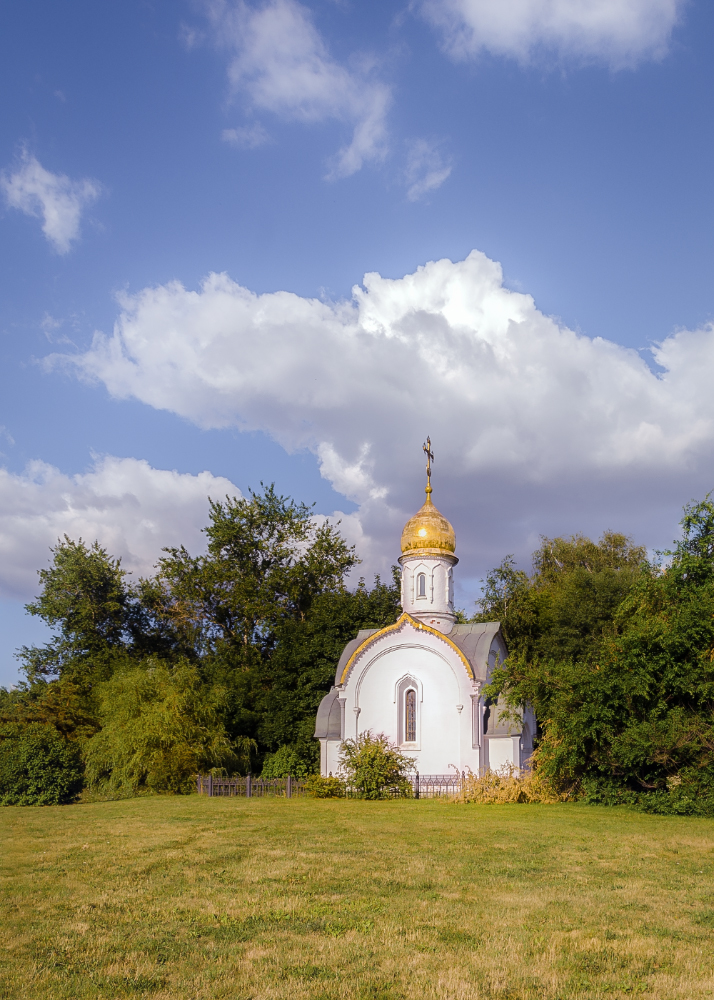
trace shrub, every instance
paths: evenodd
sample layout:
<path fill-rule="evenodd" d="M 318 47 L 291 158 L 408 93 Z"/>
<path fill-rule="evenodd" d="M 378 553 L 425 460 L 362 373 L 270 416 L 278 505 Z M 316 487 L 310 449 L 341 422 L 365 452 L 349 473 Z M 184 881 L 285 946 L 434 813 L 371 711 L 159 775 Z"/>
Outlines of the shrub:
<path fill-rule="evenodd" d="M 325 777 L 314 774 L 307 779 L 306 788 L 308 794 L 315 798 L 333 798 L 344 797 L 346 793 L 346 788 L 345 783 L 341 778 L 331 776 Z"/>
<path fill-rule="evenodd" d="M 566 792 L 556 792 L 546 779 L 536 771 L 518 771 L 512 764 L 496 772 L 489 770 L 480 776 L 471 772 L 467 774 L 460 793 L 456 797 L 456 801 L 467 803 L 497 804 L 516 803 L 544 803 L 551 804 L 567 800 L 571 796 Z"/>
<path fill-rule="evenodd" d="M 662 815 L 677 815 L 710 817 L 714 816 L 714 796 L 710 787 L 703 795 L 697 788 L 690 785 L 669 788 L 665 791 L 661 790 L 638 794 L 637 807 L 644 812 Z"/>
<path fill-rule="evenodd" d="M 613 806 L 618 805 L 630 806 L 647 813 L 663 815 L 677 815 L 714 817 L 714 781 L 711 773 L 685 773 L 669 778 L 664 789 L 657 789 L 644 792 L 623 788 L 614 782 L 586 780 L 583 782 L 582 801 L 588 804 Z"/>
<path fill-rule="evenodd" d="M 360 797 L 367 799 L 377 799 L 389 797 L 396 791 L 403 796 L 412 796 L 412 786 L 407 776 L 410 771 L 414 770 L 414 763 L 411 758 L 401 753 L 398 747 L 390 742 L 387 736 L 382 733 L 374 735 L 370 730 L 358 735 L 356 739 L 346 741 L 341 745 L 340 760 L 340 767 L 346 778 L 348 784 L 356 788 Z"/>
<path fill-rule="evenodd" d="M 265 779 L 285 778 L 289 775 L 296 778 L 303 779 L 308 777 L 313 769 L 295 747 L 287 746 L 281 746 L 273 753 L 266 756 L 263 765 L 261 777 Z"/>
<path fill-rule="evenodd" d="M 0 725 L 0 802 L 4 805 L 52 805 L 71 802 L 81 790 L 83 782 L 83 771 L 80 751 L 78 745 L 66 739 L 51 725 L 32 723 L 24 726 L 12 723 Z"/>

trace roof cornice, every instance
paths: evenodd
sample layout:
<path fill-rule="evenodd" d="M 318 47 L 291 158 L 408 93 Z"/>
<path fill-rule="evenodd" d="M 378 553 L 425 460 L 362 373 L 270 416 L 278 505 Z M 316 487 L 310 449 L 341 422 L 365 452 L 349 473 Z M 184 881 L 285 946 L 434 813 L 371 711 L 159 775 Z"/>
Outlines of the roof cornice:
<path fill-rule="evenodd" d="M 353 653 L 345 665 L 340 680 L 340 684 L 344 684 L 356 660 L 369 645 L 390 633 L 398 631 L 405 624 L 411 624 L 416 630 L 436 636 L 454 651 L 463 664 L 469 676 L 472 680 L 476 679 L 471 665 L 468 659 L 462 651 L 445 633 L 424 624 L 404 611 L 397 622 L 374 633 L 362 642 Z"/>

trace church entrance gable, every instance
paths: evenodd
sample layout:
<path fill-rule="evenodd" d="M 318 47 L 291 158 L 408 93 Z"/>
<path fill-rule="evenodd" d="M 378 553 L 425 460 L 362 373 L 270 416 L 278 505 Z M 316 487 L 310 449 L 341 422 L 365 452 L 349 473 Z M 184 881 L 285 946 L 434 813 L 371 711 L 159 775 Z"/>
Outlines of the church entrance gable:
<path fill-rule="evenodd" d="M 449 659 L 454 659 L 460 663 L 468 678 L 473 679 L 473 671 L 470 661 L 461 649 L 442 632 L 423 624 L 404 612 L 396 623 L 373 633 L 357 647 L 344 665 L 339 677 L 335 677 L 337 685 L 347 686 L 350 677 L 367 655 L 372 658 L 375 650 L 387 645 L 401 644 L 414 641 L 421 645 L 449 654 Z"/>

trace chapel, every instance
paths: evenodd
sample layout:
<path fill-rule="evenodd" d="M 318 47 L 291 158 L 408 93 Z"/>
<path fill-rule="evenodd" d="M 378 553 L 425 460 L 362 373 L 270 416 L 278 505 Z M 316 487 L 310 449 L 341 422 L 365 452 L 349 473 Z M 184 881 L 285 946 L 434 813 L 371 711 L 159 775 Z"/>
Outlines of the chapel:
<path fill-rule="evenodd" d="M 383 733 L 414 761 L 420 775 L 445 775 L 470 770 L 475 773 L 523 767 L 532 753 L 536 720 L 530 708 L 521 713 L 520 722 L 501 720 L 498 706 L 489 704 L 481 695 L 494 667 L 508 656 L 499 623 L 456 624 L 453 575 L 457 562 L 454 528 L 432 502 L 431 472 L 432 450 L 427 438 L 427 474 L 426 499 L 420 510 L 406 522 L 401 539 L 401 615 L 395 624 L 376 630 L 362 630 L 346 645 L 337 667 L 334 686 L 321 702 L 317 715 L 315 737 L 320 741 L 321 774 L 338 774 L 340 744 L 365 732 Z"/>

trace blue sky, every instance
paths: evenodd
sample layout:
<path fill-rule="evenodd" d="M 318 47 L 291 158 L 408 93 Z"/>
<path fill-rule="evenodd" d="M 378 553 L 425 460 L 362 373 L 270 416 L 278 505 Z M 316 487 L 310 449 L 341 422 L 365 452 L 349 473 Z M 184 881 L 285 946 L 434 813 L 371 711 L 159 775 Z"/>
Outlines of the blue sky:
<path fill-rule="evenodd" d="M 653 548 L 672 541 L 682 503 L 713 488 L 714 404 L 711 397 L 714 240 L 711 169 L 714 140 L 714 8 L 700 0 L 427 0 L 413 3 L 273 0 L 266 3 L 28 3 L 5 6 L 0 16 L 1 332 L 0 683 L 16 678 L 12 650 L 42 634 L 22 610 L 54 538 L 64 532 L 99 538 L 135 572 L 147 571 L 165 543 L 200 547 L 206 497 L 268 482 L 342 520 L 371 574 L 395 561 L 402 522 L 421 501 L 421 442 L 429 432 L 436 450 L 435 499 L 457 528 L 463 605 L 469 603 L 483 573 L 510 551 L 524 564 L 539 535 L 622 528 Z M 352 299 L 352 288 L 374 271 L 381 275 Z"/>

